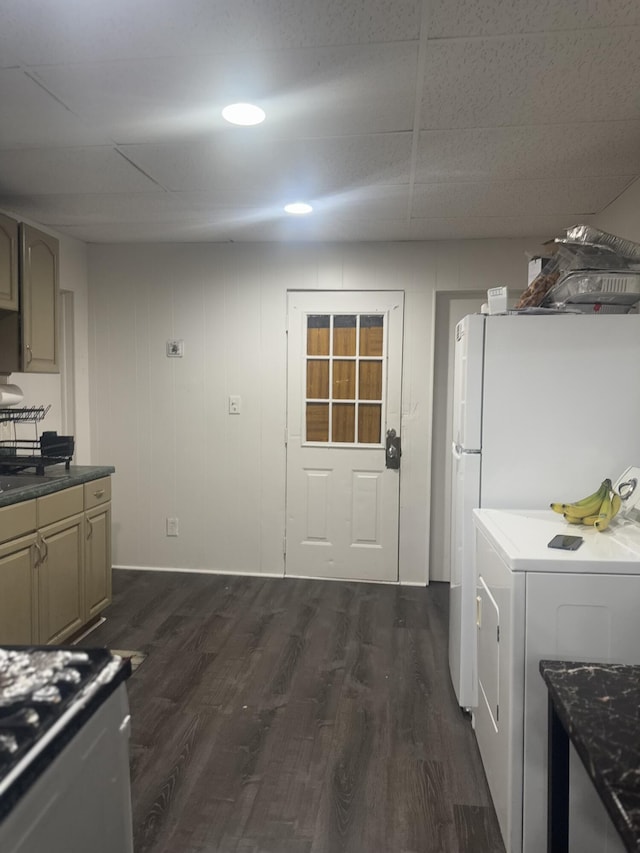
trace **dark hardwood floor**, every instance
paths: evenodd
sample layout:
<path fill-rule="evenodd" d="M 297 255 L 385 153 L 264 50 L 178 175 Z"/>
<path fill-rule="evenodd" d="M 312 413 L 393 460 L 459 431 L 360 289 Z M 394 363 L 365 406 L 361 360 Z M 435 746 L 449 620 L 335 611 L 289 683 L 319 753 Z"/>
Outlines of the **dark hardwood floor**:
<path fill-rule="evenodd" d="M 142 650 L 148 657 L 128 683 L 132 720 L 131 765 L 135 853 L 393 853 L 504 853 L 471 725 L 456 704 L 449 678 L 446 652 L 447 584 L 416 588 L 367 584 L 115 570 L 114 599 L 104 624 L 82 641 L 80 645 Z"/>

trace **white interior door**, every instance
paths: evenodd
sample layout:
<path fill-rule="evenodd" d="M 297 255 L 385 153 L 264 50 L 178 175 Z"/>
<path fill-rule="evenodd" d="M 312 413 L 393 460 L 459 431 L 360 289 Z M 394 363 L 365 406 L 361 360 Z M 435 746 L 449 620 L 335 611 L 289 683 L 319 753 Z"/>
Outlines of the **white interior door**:
<path fill-rule="evenodd" d="M 403 305 L 403 292 L 337 292 L 307 291 L 288 294 L 287 514 L 285 574 L 306 577 L 383 581 L 398 581 L 398 541 L 400 469 L 387 467 L 386 436 L 391 428 L 400 436 Z"/>

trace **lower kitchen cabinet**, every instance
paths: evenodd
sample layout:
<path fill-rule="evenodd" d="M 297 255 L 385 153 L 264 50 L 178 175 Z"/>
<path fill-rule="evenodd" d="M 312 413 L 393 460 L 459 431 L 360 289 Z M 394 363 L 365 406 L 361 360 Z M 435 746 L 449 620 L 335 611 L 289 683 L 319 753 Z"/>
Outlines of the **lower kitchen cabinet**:
<path fill-rule="evenodd" d="M 43 556 L 37 567 L 38 631 L 39 644 L 58 643 L 78 630 L 84 624 L 84 581 L 83 536 L 84 514 L 78 514 L 39 530 L 39 547 Z"/>
<path fill-rule="evenodd" d="M 0 644 L 47 644 L 62 643 L 98 616 L 111 600 L 111 482 L 108 476 L 40 497 L 0 508 Z"/>
<path fill-rule="evenodd" d="M 36 599 L 34 593 L 34 573 L 37 555 L 36 546 L 36 533 L 28 535 L 0 545 L 0 644 L 30 644 L 37 635 L 37 615 L 35 605 Z"/>
<path fill-rule="evenodd" d="M 92 619 L 102 611 L 111 601 L 111 506 L 110 502 L 86 512 L 85 517 L 85 621 Z"/>

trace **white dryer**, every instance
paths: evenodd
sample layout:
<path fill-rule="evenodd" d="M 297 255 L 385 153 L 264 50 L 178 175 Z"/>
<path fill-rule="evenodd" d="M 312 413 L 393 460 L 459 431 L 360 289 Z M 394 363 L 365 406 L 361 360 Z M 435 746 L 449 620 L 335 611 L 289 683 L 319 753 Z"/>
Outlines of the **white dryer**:
<path fill-rule="evenodd" d="M 551 511 L 474 510 L 476 534 L 477 611 L 479 702 L 474 714 L 476 735 L 507 853 L 546 853 L 547 731 L 547 691 L 538 669 L 541 658 L 640 664 L 640 525 L 628 517 L 613 522 L 606 533 L 566 524 L 562 518 Z M 570 850 L 581 853 L 612 853 L 624 850 L 575 753 L 571 762 Z M 585 539 L 577 551 L 550 550 L 548 543 L 556 534 L 577 534 Z"/>

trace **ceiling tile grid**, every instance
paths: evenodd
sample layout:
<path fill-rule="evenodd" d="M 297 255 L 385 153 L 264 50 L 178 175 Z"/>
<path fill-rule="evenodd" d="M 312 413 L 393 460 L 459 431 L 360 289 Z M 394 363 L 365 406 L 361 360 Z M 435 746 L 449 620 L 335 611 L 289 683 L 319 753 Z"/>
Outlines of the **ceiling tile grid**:
<path fill-rule="evenodd" d="M 640 175 L 640 2 L 626 0 L 135 0 L 90 3 L 85 0 L 3 0 L 0 10 L 0 207 L 88 241 L 317 240 L 422 240 L 547 235 L 601 211 Z M 234 100 L 256 100 L 268 113 L 264 125 L 249 129 L 229 127 L 221 118 L 221 106 Z M 290 200 L 311 201 L 315 213 L 296 221 L 281 210 Z"/>

